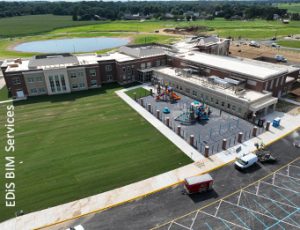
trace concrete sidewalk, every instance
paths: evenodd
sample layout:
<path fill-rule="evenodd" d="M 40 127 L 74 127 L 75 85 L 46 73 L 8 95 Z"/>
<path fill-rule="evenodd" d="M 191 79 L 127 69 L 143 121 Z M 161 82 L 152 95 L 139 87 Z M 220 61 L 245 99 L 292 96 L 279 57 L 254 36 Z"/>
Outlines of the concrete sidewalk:
<path fill-rule="evenodd" d="M 124 90 L 116 92 L 117 94 L 146 119 L 158 130 L 171 140 L 175 137 L 176 141 L 172 140 L 180 148 L 189 148 L 183 152 L 193 159 L 198 161 L 177 169 L 119 188 L 96 195 L 36 212 L 30 213 L 20 217 L 11 219 L 0 224 L 0 228 L 5 230 L 20 229 L 24 230 L 40 228 L 73 219 L 87 214 L 101 211 L 156 192 L 170 186 L 180 183 L 184 178 L 195 175 L 209 172 L 223 166 L 228 163 L 233 161 L 237 157 L 236 146 L 205 159 L 200 153 L 195 153 L 188 147 L 186 142 L 178 139 L 179 137 L 138 104 L 124 93 Z M 294 116 L 282 113 L 274 112 L 266 118 L 270 120 L 276 117 L 281 117 L 281 127 L 277 128 L 271 127 L 269 131 L 240 145 L 243 152 L 255 151 L 255 142 L 264 142 L 264 144 L 269 144 L 286 135 L 300 127 L 300 115 Z"/>

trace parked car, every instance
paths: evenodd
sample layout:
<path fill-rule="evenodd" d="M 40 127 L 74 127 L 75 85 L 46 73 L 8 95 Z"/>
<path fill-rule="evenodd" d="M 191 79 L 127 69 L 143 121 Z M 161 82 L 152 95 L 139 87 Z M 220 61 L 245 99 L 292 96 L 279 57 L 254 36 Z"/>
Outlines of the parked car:
<path fill-rule="evenodd" d="M 278 44 L 276 43 L 272 43 L 271 46 L 276 48 L 277 46 L 278 48 Z"/>
<path fill-rule="evenodd" d="M 255 41 L 251 41 L 249 44 L 249 46 L 256 47 L 256 48 L 260 48 L 260 45 Z"/>
<path fill-rule="evenodd" d="M 287 59 L 282 55 L 276 55 L 275 57 L 276 61 L 281 62 L 287 62 Z"/>
<path fill-rule="evenodd" d="M 239 169 L 245 169 L 255 164 L 256 162 L 257 164 L 258 159 L 257 155 L 252 153 L 248 153 L 250 154 L 243 155 L 239 157 L 237 157 L 235 163 L 235 167 Z"/>
<path fill-rule="evenodd" d="M 71 227 L 65 230 L 84 230 L 84 229 L 82 225 L 78 225 L 74 227 Z"/>
<path fill-rule="evenodd" d="M 295 141 L 293 144 L 296 148 L 300 148 L 300 141 Z"/>

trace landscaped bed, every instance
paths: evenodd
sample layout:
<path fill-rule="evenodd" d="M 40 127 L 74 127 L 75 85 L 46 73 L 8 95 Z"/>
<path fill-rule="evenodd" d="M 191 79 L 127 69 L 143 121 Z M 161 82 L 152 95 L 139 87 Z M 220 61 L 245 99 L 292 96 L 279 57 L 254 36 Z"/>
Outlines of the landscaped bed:
<path fill-rule="evenodd" d="M 15 103 L 15 151 L 16 177 L 14 181 L 16 185 L 16 207 L 11 209 L 5 208 L 4 199 L 4 189 L 1 190 L 0 213 L 1 211 L 0 221 L 14 217 L 15 211 L 23 210 L 25 214 L 34 211 L 43 209 L 106 191 L 138 181 L 182 166 L 191 163 L 190 159 L 117 96 L 114 91 L 122 88 L 115 85 L 109 85 L 98 89 L 63 95 L 30 98 L 26 101 Z M 6 105 L 0 105 L 0 120 L 3 128 L 6 120 Z M 0 137 L 1 149 L 3 149 L 6 141 L 6 130 L 2 128 Z M 4 157 L 0 157 L 0 164 L 5 165 Z M 3 175 L 0 179 L 0 184 L 5 184 Z M 4 170 L 1 166 L 0 174 L 4 175 Z"/>

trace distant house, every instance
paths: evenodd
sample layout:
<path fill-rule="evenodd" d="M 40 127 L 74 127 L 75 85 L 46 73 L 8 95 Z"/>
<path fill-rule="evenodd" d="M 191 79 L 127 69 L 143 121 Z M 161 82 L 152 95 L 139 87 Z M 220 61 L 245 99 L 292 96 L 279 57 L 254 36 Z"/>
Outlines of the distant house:
<path fill-rule="evenodd" d="M 125 14 L 123 17 L 124 20 L 138 20 L 149 19 L 150 17 L 151 16 L 146 16 L 142 15 L 139 13 L 135 14 Z"/>
<path fill-rule="evenodd" d="M 164 16 L 165 19 L 173 19 L 174 17 L 174 15 L 170 13 L 166 13 Z"/>
<path fill-rule="evenodd" d="M 282 23 L 287 24 L 289 24 L 290 20 L 288 19 L 284 19 L 283 18 Z"/>
<path fill-rule="evenodd" d="M 280 18 L 281 17 L 277 14 L 273 14 L 273 20 L 279 20 Z"/>

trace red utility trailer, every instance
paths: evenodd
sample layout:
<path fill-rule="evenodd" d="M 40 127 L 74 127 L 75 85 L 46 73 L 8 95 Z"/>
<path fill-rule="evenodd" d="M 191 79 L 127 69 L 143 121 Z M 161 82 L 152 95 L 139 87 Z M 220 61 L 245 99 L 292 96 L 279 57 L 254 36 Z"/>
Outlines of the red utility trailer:
<path fill-rule="evenodd" d="M 205 174 L 203 175 L 190 177 L 185 179 L 184 184 L 185 189 L 188 194 L 196 193 L 206 191 L 211 190 L 213 185 L 213 179 L 209 174 Z"/>

